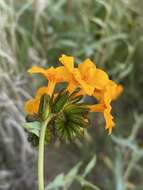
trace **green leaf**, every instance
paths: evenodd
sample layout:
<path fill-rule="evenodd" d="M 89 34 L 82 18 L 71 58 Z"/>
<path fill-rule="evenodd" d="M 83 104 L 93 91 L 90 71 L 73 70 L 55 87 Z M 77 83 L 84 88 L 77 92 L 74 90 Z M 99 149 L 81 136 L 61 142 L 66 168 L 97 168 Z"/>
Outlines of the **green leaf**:
<path fill-rule="evenodd" d="M 88 164 L 86 167 L 84 172 L 82 176 L 85 177 L 89 174 L 94 167 L 96 163 L 96 156 L 94 155 L 92 159 Z"/>
<path fill-rule="evenodd" d="M 34 122 L 26 122 L 23 127 L 30 133 L 32 133 L 36 135 L 38 138 L 40 134 L 41 123 L 36 121 Z"/>
<path fill-rule="evenodd" d="M 72 184 L 76 177 L 78 173 L 82 163 L 80 162 L 75 166 L 73 167 L 65 177 L 66 187 L 70 187 L 71 183 Z"/>
<path fill-rule="evenodd" d="M 63 187 L 65 184 L 64 174 L 62 174 L 64 173 L 60 174 L 57 176 L 56 177 L 53 181 L 54 182 L 49 183 L 49 184 L 46 188 L 46 190 L 60 188 L 58 187 Z"/>
<path fill-rule="evenodd" d="M 94 190 L 102 190 L 99 188 L 95 185 L 89 182 L 83 178 L 79 176 L 77 176 L 76 179 L 82 186 L 88 186 L 92 188 Z"/>

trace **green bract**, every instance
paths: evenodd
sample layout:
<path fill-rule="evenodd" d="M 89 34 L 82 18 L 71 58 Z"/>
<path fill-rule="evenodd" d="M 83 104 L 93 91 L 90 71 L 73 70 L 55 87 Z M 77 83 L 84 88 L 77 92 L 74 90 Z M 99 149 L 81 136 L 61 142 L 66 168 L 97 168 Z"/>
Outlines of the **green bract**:
<path fill-rule="evenodd" d="M 49 143 L 54 139 L 58 138 L 58 139 L 66 141 L 66 142 L 71 141 L 78 137 L 82 136 L 84 132 L 84 128 L 86 128 L 89 124 L 89 120 L 87 119 L 88 111 L 89 111 L 85 104 L 80 103 L 80 100 L 81 102 L 83 96 L 80 95 L 76 96 L 77 92 L 76 91 L 70 95 L 68 91 L 62 90 L 62 91 L 58 93 L 58 95 L 54 94 L 51 98 L 49 95 L 45 94 L 41 96 L 39 109 L 38 114 L 28 115 L 26 117 L 26 121 L 27 121 L 24 126 L 26 130 L 28 133 L 28 139 L 32 144 L 32 145 L 36 146 L 39 144 L 39 140 L 41 129 L 42 124 L 46 121 L 49 116 L 51 117 L 51 121 L 47 124 L 46 134 L 45 139 L 45 143 Z"/>

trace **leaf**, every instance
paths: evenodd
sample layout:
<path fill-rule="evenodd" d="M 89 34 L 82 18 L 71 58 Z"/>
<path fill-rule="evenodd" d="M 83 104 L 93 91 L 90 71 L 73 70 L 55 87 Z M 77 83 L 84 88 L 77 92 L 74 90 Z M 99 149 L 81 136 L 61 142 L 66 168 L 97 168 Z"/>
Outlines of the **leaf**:
<path fill-rule="evenodd" d="M 8 12 L 12 13 L 12 8 L 9 6 L 8 5 L 5 1 L 0 1 L 0 8 L 4 9 L 6 11 L 10 11 Z"/>
<path fill-rule="evenodd" d="M 102 0 L 96 0 L 96 2 L 97 2 L 103 6 L 104 6 L 107 12 L 110 12 L 111 7 L 110 6 L 106 1 Z"/>
<path fill-rule="evenodd" d="M 104 28 L 106 27 L 106 23 L 101 20 L 101 19 L 94 17 L 93 19 L 92 17 L 92 22 L 93 22 L 103 28 Z"/>
<path fill-rule="evenodd" d="M 29 132 L 35 134 L 38 138 L 40 134 L 41 123 L 36 121 L 34 122 L 26 122 L 23 127 Z"/>
<path fill-rule="evenodd" d="M 53 189 L 61 187 L 63 187 L 65 183 L 64 174 L 62 174 L 64 173 L 60 174 L 57 176 L 56 177 L 53 181 L 54 182 L 50 182 L 48 186 L 47 185 L 46 190 Z"/>
<path fill-rule="evenodd" d="M 86 177 L 91 171 L 94 167 L 96 163 L 96 156 L 94 155 L 92 159 L 88 164 L 85 169 L 84 173 L 83 173 L 82 177 Z"/>
<path fill-rule="evenodd" d="M 102 190 L 95 185 L 89 182 L 83 178 L 79 176 L 76 177 L 78 178 L 76 178 L 79 183 L 83 186 L 88 186 L 92 188 L 94 190 Z"/>
<path fill-rule="evenodd" d="M 78 173 L 81 165 L 83 163 L 79 162 L 76 166 L 73 167 L 65 177 L 66 187 L 69 187 L 71 185 Z"/>

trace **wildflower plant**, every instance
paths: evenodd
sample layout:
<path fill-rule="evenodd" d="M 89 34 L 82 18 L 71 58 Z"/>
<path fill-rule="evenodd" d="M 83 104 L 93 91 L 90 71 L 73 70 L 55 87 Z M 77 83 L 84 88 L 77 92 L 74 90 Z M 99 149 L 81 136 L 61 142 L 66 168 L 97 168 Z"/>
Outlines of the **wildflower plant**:
<path fill-rule="evenodd" d="M 115 124 L 112 117 L 111 112 L 111 102 L 117 98 L 121 93 L 123 89 L 121 85 L 116 84 L 114 81 L 110 80 L 108 74 L 102 70 L 97 68 L 95 64 L 89 59 L 87 59 L 81 63 L 76 68 L 74 65 L 74 58 L 70 56 L 62 55 L 59 59 L 62 65 L 56 68 L 52 67 L 46 69 L 39 67 L 35 66 L 27 71 L 31 74 L 40 74 L 44 76 L 48 81 L 48 85 L 38 89 L 34 98 L 29 100 L 25 103 L 25 110 L 27 114 L 26 119 L 27 122 L 23 125 L 27 129 L 29 142 L 30 140 L 33 145 L 39 146 L 38 174 L 39 190 L 44 190 L 44 145 L 49 143 L 56 139 L 67 142 L 75 139 L 82 136 L 84 132 L 89 125 L 89 116 L 88 118 L 90 112 L 99 112 L 103 113 L 105 120 L 106 125 L 104 129 L 107 129 L 110 135 Z M 97 104 L 88 104 L 82 101 L 85 96 L 92 96 L 97 100 Z M 65 89 L 61 89 L 58 93 L 55 88 L 58 83 L 66 83 L 67 85 Z"/>

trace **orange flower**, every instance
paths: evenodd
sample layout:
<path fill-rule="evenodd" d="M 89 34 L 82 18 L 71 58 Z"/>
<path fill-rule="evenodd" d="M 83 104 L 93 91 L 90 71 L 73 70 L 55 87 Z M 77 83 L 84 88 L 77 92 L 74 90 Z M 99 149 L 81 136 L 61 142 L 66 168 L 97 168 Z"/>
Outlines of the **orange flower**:
<path fill-rule="evenodd" d="M 78 68 L 74 68 L 74 58 L 69 56 L 63 55 L 62 55 L 59 60 L 71 74 L 73 76 L 72 83 L 68 83 L 73 85 L 73 80 L 75 85 L 76 84 L 78 83 L 78 86 L 82 89 L 83 93 L 91 96 L 92 95 L 93 95 L 95 87 L 97 89 L 103 89 L 106 84 L 107 84 L 109 80 L 108 76 L 105 72 L 101 70 L 96 68 L 96 66 L 90 59 L 86 59 L 83 63 L 79 64 L 79 66 Z"/>
<path fill-rule="evenodd" d="M 67 56 L 63 54 L 59 59 L 59 60 L 64 66 L 66 72 L 68 76 L 65 80 L 67 83 L 68 81 L 68 85 L 67 89 L 71 94 L 78 86 L 79 88 L 79 85 L 77 81 L 76 81 L 73 72 L 74 74 L 74 68 L 75 70 L 74 65 L 74 57 L 68 56 Z"/>
<path fill-rule="evenodd" d="M 48 81 L 48 85 L 47 87 L 43 87 L 38 90 L 34 99 L 27 101 L 25 105 L 25 111 L 30 114 L 37 113 L 39 108 L 40 98 L 42 94 L 46 93 L 50 95 L 50 96 L 54 93 L 55 85 L 58 83 L 63 82 L 67 82 L 68 84 L 67 90 L 71 93 L 77 88 L 81 88 L 78 94 L 87 95 L 95 97 L 98 101 L 98 104 L 93 105 L 89 105 L 90 111 L 93 112 L 102 112 L 104 116 L 106 124 L 105 128 L 109 130 L 109 134 L 111 134 L 112 130 L 112 129 L 115 125 L 114 120 L 113 122 L 113 117 L 111 114 L 112 107 L 111 106 L 111 102 L 117 98 L 121 93 L 123 91 L 123 87 L 121 85 L 117 85 L 114 81 L 110 80 L 107 74 L 107 73 L 102 70 L 97 68 L 95 64 L 89 59 L 87 59 L 81 63 L 79 65 L 76 69 L 74 66 L 74 58 L 70 56 L 62 55 L 59 59 L 59 60 L 63 65 L 56 68 L 52 67 L 45 69 L 35 66 L 28 70 L 29 73 L 38 73 L 43 75 Z"/>
<path fill-rule="evenodd" d="M 72 73 L 74 69 L 74 57 L 70 56 L 67 56 L 63 54 L 59 59 L 59 60 L 65 67 L 70 73 Z"/>
<path fill-rule="evenodd" d="M 30 114 L 34 114 L 38 113 L 38 112 L 40 101 L 41 96 L 46 93 L 48 94 L 49 88 L 47 87 L 42 87 L 37 90 L 35 98 L 27 101 L 24 106 L 24 109 L 26 113 Z"/>
<path fill-rule="evenodd" d="M 40 99 L 33 99 L 26 101 L 26 102 L 24 106 L 24 109 L 27 114 L 32 114 L 30 115 L 38 113 L 39 106 L 40 102 Z"/>
<path fill-rule="evenodd" d="M 90 106 L 90 110 L 93 112 L 102 112 L 104 116 L 106 123 L 106 124 L 105 128 L 109 130 L 109 134 L 111 134 L 112 130 L 112 129 L 115 125 L 115 124 L 113 120 L 113 116 L 111 114 L 111 110 L 112 108 L 110 104 L 113 99 L 114 101 L 123 90 L 123 87 L 110 80 L 109 79 L 108 75 L 102 70 L 101 69 L 97 69 L 95 64 L 89 59 L 87 59 L 78 66 L 78 68 L 74 68 L 74 58 L 69 56 L 63 55 L 61 56 L 59 60 L 72 75 L 73 77 L 72 81 L 76 81 L 76 82 L 72 83 L 69 84 L 74 86 L 73 88 L 74 90 L 75 86 L 77 81 L 78 84 L 77 84 L 81 89 L 79 93 L 79 94 L 88 95 L 96 97 L 97 100 L 99 100 L 99 104 L 93 105 Z"/>
<path fill-rule="evenodd" d="M 99 89 L 99 90 L 104 88 L 107 83 L 108 83 L 109 79 L 108 75 L 102 70 L 101 69 L 97 69 L 95 64 L 89 59 L 86 59 L 85 61 L 80 64 L 78 68 L 81 76 L 81 79 L 85 81 L 88 84 L 97 89 Z"/>
<path fill-rule="evenodd" d="M 45 78 L 47 78 L 49 82 L 48 83 L 48 94 L 51 96 L 55 88 L 56 83 L 63 82 L 68 82 L 68 85 L 67 89 L 70 93 L 74 91 L 77 87 L 78 85 L 73 76 L 71 72 L 73 66 L 73 62 L 71 57 L 68 58 L 70 59 L 66 58 L 65 63 L 66 66 L 60 66 L 56 68 L 52 67 L 48 69 L 44 69 L 40 67 L 35 66 L 28 70 L 28 71 L 30 74 L 34 73 L 38 73 L 42 74 Z M 69 65 L 67 64 L 68 62 L 69 64 Z"/>
<path fill-rule="evenodd" d="M 70 93 L 71 92 L 77 88 L 78 87 L 82 88 L 82 86 L 84 91 L 85 89 L 85 93 L 86 91 L 88 95 L 89 94 L 93 93 L 94 89 L 91 85 L 87 84 L 83 79 L 82 81 L 79 70 L 76 68 L 74 68 L 74 58 L 70 56 L 62 55 L 59 59 L 59 61 L 63 64 L 65 68 L 69 73 L 72 77 L 70 81 L 68 81 L 69 83 L 68 89 L 70 89 Z"/>
<path fill-rule="evenodd" d="M 120 85 L 118 85 L 114 82 L 110 80 L 109 81 L 108 83 L 103 90 L 99 91 L 100 90 L 95 90 L 94 95 L 99 101 L 100 103 L 95 105 L 91 105 L 90 108 L 91 112 L 102 112 L 104 116 L 106 123 L 105 129 L 107 129 L 109 130 L 109 134 L 113 133 L 112 132 L 112 128 L 115 127 L 115 124 L 113 120 L 113 116 L 111 114 L 112 107 L 111 106 L 111 101 L 116 99 L 122 92 L 123 91 L 123 87 Z"/>
<path fill-rule="evenodd" d="M 31 74 L 35 73 L 39 73 L 45 76 L 48 80 L 48 87 L 47 94 L 49 94 L 51 96 L 55 88 L 56 83 L 63 81 L 63 75 L 60 74 L 60 72 L 65 68 L 54 68 L 52 67 L 48 69 L 44 69 L 40 67 L 35 66 L 33 67 L 27 71 Z"/>

